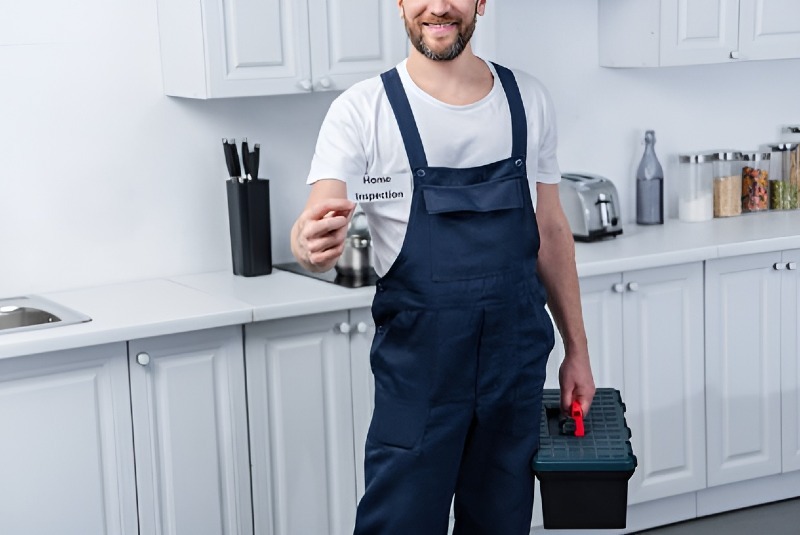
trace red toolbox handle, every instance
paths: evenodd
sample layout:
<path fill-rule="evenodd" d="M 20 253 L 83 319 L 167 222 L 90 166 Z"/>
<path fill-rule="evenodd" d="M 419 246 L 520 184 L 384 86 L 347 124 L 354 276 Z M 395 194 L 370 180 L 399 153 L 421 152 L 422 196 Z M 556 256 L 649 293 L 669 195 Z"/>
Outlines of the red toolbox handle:
<path fill-rule="evenodd" d="M 579 402 L 573 399 L 572 403 L 570 413 L 571 418 L 575 421 L 575 431 L 574 435 L 580 437 L 585 436 L 583 414 L 581 406 Z"/>

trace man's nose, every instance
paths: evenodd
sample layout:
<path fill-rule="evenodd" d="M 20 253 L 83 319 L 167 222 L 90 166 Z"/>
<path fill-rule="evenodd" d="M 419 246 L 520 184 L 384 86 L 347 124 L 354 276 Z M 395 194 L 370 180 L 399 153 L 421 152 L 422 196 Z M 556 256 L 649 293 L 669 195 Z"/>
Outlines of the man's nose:
<path fill-rule="evenodd" d="M 444 17 L 449 12 L 450 6 L 450 2 L 446 0 L 440 0 L 436 1 L 431 1 L 429 9 L 431 14 L 438 17 Z"/>

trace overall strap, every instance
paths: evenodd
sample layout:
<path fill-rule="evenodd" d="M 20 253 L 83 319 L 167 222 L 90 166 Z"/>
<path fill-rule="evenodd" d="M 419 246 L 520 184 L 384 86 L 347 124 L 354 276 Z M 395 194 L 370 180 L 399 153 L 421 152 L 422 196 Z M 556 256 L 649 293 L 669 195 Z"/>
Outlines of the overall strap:
<path fill-rule="evenodd" d="M 428 167 L 427 159 L 412 110 L 398 73 L 397 69 L 393 68 L 381 75 L 387 96 L 399 126 L 408 158 L 413 172 L 420 168 Z"/>
<path fill-rule="evenodd" d="M 512 152 L 512 157 L 526 157 L 527 153 L 527 121 L 524 106 L 518 85 L 511 70 L 493 62 L 496 71 L 505 91 L 510 111 L 512 124 L 512 137 L 513 141 Z"/>

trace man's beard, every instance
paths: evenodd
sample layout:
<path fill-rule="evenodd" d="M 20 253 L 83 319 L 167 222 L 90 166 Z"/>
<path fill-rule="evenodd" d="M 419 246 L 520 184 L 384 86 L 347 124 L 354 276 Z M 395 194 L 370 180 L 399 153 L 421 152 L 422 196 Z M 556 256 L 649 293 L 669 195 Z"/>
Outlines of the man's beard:
<path fill-rule="evenodd" d="M 424 42 L 424 38 L 421 31 L 415 35 L 410 27 L 408 21 L 404 19 L 407 33 L 413 45 L 421 54 L 430 59 L 436 61 L 447 61 L 455 59 L 463 52 L 474 33 L 477 21 L 477 9 L 473 19 L 463 31 L 459 31 L 455 41 L 443 51 L 438 53 L 434 51 Z"/>

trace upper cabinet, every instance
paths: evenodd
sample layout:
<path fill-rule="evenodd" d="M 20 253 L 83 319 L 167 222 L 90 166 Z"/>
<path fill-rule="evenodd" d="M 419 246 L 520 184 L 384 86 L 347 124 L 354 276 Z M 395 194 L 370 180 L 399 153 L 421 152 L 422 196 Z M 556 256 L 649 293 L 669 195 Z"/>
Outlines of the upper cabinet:
<path fill-rule="evenodd" d="M 202 99 L 286 94 L 345 89 L 354 83 L 393 67 L 405 57 L 407 37 L 395 3 L 363 0 L 157 0 L 164 90 L 167 95 Z"/>
<path fill-rule="evenodd" d="M 650 67 L 721 63 L 731 61 L 800 58 L 800 2 L 792 0 L 599 0 L 599 50 L 601 67 Z"/>

